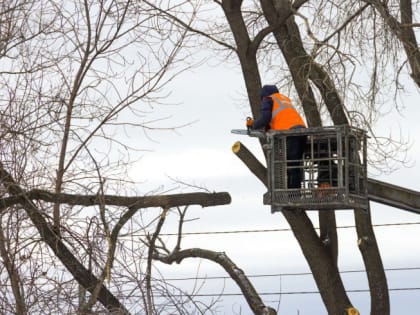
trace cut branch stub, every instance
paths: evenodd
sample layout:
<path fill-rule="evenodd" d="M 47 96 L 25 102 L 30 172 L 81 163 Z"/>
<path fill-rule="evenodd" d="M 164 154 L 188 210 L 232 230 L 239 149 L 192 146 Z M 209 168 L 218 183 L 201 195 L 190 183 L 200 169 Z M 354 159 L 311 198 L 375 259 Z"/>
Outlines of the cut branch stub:
<path fill-rule="evenodd" d="M 249 169 L 266 187 L 267 185 L 267 170 L 266 168 L 241 142 L 237 141 L 232 147 L 232 149 L 233 153 L 237 155 Z"/>

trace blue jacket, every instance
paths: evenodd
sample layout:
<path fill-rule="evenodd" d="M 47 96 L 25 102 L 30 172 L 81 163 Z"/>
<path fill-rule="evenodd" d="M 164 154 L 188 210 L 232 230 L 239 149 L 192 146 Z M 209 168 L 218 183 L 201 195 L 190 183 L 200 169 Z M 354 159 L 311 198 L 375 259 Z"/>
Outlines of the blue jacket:
<path fill-rule="evenodd" d="M 258 120 L 254 121 L 253 128 L 254 129 L 269 129 L 272 116 L 272 112 L 273 102 L 271 98 L 269 96 L 275 93 L 280 93 L 275 85 L 264 85 L 262 88 L 260 95 L 261 99 L 260 113 L 260 117 Z"/>

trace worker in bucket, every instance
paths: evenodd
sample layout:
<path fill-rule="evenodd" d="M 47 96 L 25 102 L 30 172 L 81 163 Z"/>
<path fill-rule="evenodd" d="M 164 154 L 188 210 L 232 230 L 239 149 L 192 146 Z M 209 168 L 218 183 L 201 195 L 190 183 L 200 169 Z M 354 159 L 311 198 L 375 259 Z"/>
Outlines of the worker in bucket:
<path fill-rule="evenodd" d="M 288 130 L 302 128 L 306 128 L 306 124 L 293 105 L 290 99 L 286 96 L 281 94 L 275 85 L 264 85 L 261 90 L 260 97 L 261 97 L 260 114 L 260 118 L 254 121 L 252 118 L 247 118 L 246 126 L 250 129 L 279 130 Z M 301 160 L 304 150 L 306 142 L 306 136 L 291 136 L 286 139 L 287 156 L 287 160 Z M 302 176 L 301 162 L 296 161 L 294 162 L 288 162 L 287 165 L 288 188 L 301 188 Z"/>

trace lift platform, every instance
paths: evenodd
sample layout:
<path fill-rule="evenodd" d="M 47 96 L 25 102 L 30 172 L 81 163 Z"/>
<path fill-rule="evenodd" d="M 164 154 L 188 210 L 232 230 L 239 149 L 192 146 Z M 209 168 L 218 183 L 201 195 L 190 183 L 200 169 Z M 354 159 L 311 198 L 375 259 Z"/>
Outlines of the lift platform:
<path fill-rule="evenodd" d="M 247 135 L 263 138 L 265 143 L 263 147 L 267 157 L 268 191 L 264 194 L 263 201 L 265 205 L 271 205 L 272 212 L 276 212 L 286 208 L 291 209 L 320 210 L 368 208 L 367 173 L 367 137 L 366 132 L 360 129 L 346 125 L 326 127 L 298 129 L 283 131 L 270 131 L 265 133 L 260 131 L 249 131 Z M 301 157 L 294 160 L 288 159 L 287 144 L 292 137 L 299 137 L 304 139 L 305 148 Z M 291 188 L 287 187 L 288 175 L 293 168 L 301 174 L 301 186 L 297 188 Z M 244 131 L 233 131 L 233 133 L 244 133 Z"/>
<path fill-rule="evenodd" d="M 238 141 L 233 148 L 235 153 L 241 156 L 242 161 L 247 160 L 247 165 L 254 174 L 269 188 L 264 197 L 264 203 L 270 205 L 274 213 L 286 208 L 293 209 L 324 210 L 333 209 L 364 208 L 372 201 L 414 213 L 420 214 L 420 192 L 377 180 L 367 178 L 366 153 L 366 145 L 367 137 L 364 131 L 356 128 L 344 126 L 339 127 L 315 128 L 278 132 L 266 132 L 255 130 L 234 129 L 231 133 L 261 138 L 267 156 L 268 164 L 267 168 L 263 165 Z M 302 173 L 302 186 L 298 189 L 288 189 L 286 185 L 288 167 L 284 148 L 288 136 L 302 136 L 306 138 L 305 149 L 301 159 L 297 161 Z M 319 184 L 327 178 L 329 187 Z"/>

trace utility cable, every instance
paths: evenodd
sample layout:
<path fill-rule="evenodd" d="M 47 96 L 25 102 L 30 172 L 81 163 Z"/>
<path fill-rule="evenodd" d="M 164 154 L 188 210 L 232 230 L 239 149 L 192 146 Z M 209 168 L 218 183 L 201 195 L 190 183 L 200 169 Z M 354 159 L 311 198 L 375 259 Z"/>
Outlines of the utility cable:
<path fill-rule="evenodd" d="M 280 295 L 299 295 L 316 294 L 320 294 L 320 292 L 316 290 L 312 291 L 295 291 L 273 292 L 267 292 L 257 293 L 261 296 Z M 198 297 L 216 297 L 239 296 L 243 296 L 243 293 L 225 293 L 204 293 L 200 294 L 200 293 L 194 294 L 191 296 Z M 388 289 L 389 292 L 408 291 L 419 291 L 420 287 L 403 287 L 401 288 L 392 288 Z M 344 291 L 347 293 L 367 293 L 371 291 L 368 289 L 349 289 Z M 172 297 L 180 297 L 185 296 L 180 294 L 171 294 Z M 166 297 L 163 295 L 153 295 L 156 297 Z"/>
<path fill-rule="evenodd" d="M 185 236 L 188 235 L 206 235 L 229 234 L 253 233 L 281 232 L 288 232 L 293 231 L 289 228 L 278 228 L 274 229 L 260 229 L 238 230 L 216 231 L 189 232 L 185 232 L 181 233 Z M 375 227 L 384 227 L 401 226 L 420 225 L 420 222 L 402 222 L 400 223 L 396 223 L 374 224 L 371 226 Z M 343 229 L 356 228 L 356 225 L 346 225 L 342 226 L 338 226 L 337 229 Z M 161 233 L 160 236 L 178 236 L 178 233 Z M 315 229 L 319 229 L 317 226 Z"/>
<path fill-rule="evenodd" d="M 306 276 L 310 276 L 313 274 L 310 272 L 301 272 L 299 273 L 281 273 L 267 274 L 263 274 L 245 275 L 249 278 L 275 277 Z M 172 278 L 165 278 L 164 281 L 175 281 L 208 280 L 223 280 L 230 279 L 230 276 L 210 276 L 206 277 L 205 276 L 201 277 L 194 277 Z M 400 271 L 407 271 L 420 270 L 420 266 L 418 267 L 408 267 L 390 268 L 386 268 L 383 270 L 387 272 Z M 349 270 L 339 271 L 340 274 L 357 273 L 365 273 L 367 270 L 358 269 L 356 270 Z"/>

